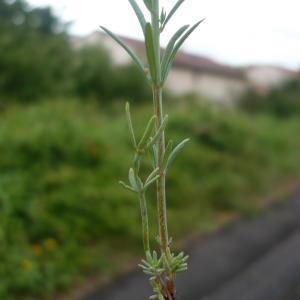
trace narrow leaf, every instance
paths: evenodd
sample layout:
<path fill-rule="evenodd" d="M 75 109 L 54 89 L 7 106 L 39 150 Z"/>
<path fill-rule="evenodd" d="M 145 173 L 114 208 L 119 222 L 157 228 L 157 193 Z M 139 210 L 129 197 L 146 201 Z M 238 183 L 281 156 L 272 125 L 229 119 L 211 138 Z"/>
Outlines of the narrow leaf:
<path fill-rule="evenodd" d="M 147 145 L 147 149 L 148 148 L 154 144 L 155 144 L 158 139 L 160 138 L 164 131 L 166 127 L 168 120 L 168 115 L 166 115 L 165 118 L 164 118 L 162 123 L 156 132 L 154 136 L 149 142 Z"/>
<path fill-rule="evenodd" d="M 152 81 L 156 83 L 157 82 L 157 78 L 156 71 L 157 70 L 156 63 L 155 50 L 154 45 L 152 28 L 150 23 L 147 23 L 146 25 L 145 36 L 146 50 L 148 62 L 149 67 L 152 80 Z"/>
<path fill-rule="evenodd" d="M 143 272 L 147 275 L 153 276 L 152 275 L 154 274 L 150 271 L 144 270 Z"/>
<path fill-rule="evenodd" d="M 165 22 L 166 18 L 166 10 L 165 12 L 164 8 L 162 8 L 160 18 L 160 23 L 163 24 Z"/>
<path fill-rule="evenodd" d="M 140 24 L 143 31 L 144 33 L 145 31 L 145 29 L 146 21 L 144 16 L 143 13 L 138 5 L 135 0 L 128 0 L 130 3 L 138 19 Z"/>
<path fill-rule="evenodd" d="M 166 168 L 167 170 L 171 164 L 172 163 L 179 152 L 185 145 L 188 141 L 189 143 L 189 139 L 186 139 L 183 141 L 174 148 L 169 157 L 167 161 Z"/>
<path fill-rule="evenodd" d="M 149 262 L 145 260 L 142 260 L 142 262 L 146 267 L 151 268 L 151 264 L 149 264 Z"/>
<path fill-rule="evenodd" d="M 129 130 L 131 139 L 133 144 L 134 148 L 137 148 L 137 145 L 135 136 L 133 127 L 131 118 L 130 107 L 129 103 L 127 101 L 126 106 L 126 116 Z"/>
<path fill-rule="evenodd" d="M 136 179 L 138 180 L 136 180 L 138 188 L 138 191 L 142 191 L 143 189 L 143 183 L 139 176 L 136 176 Z"/>
<path fill-rule="evenodd" d="M 195 29 L 206 19 L 202 19 L 202 20 L 198 22 L 187 31 L 180 39 L 176 44 L 171 54 L 165 70 L 163 74 L 162 73 L 162 78 L 163 82 L 165 81 L 170 70 L 172 64 L 178 51 L 187 38 L 191 35 L 191 33 L 195 31 Z"/>
<path fill-rule="evenodd" d="M 162 30 L 164 29 L 167 24 L 170 20 L 171 18 L 175 13 L 178 9 L 183 3 L 186 0 L 178 0 L 178 1 L 171 10 L 167 16 L 165 22 L 164 22 Z"/>
<path fill-rule="evenodd" d="M 186 30 L 188 29 L 189 25 L 184 25 L 176 32 L 170 40 L 166 48 L 162 62 L 162 75 L 167 69 L 168 63 L 171 59 L 172 52 L 174 48 L 177 41 Z"/>
<path fill-rule="evenodd" d="M 148 183 L 144 185 L 144 190 L 146 190 L 152 183 L 156 182 L 156 181 L 160 176 L 161 175 L 156 175 L 156 176 L 147 182 Z"/>
<path fill-rule="evenodd" d="M 130 168 L 128 176 L 129 181 L 132 187 L 135 191 L 138 191 L 139 190 L 137 182 L 135 177 L 134 170 L 131 168 Z"/>
<path fill-rule="evenodd" d="M 186 262 L 189 258 L 188 254 L 187 256 L 185 256 L 182 260 L 182 262 Z"/>
<path fill-rule="evenodd" d="M 138 57 L 133 51 L 133 50 L 129 47 L 116 35 L 112 32 L 106 28 L 102 26 L 100 26 L 101 29 L 105 31 L 108 35 L 120 45 L 128 54 L 139 68 L 141 72 L 145 75 L 145 69 L 142 63 Z"/>
<path fill-rule="evenodd" d="M 131 187 L 123 182 L 124 181 L 119 181 L 119 185 L 120 183 L 124 188 L 133 192 L 135 192 L 135 190 Z"/>
<path fill-rule="evenodd" d="M 138 148 L 138 149 L 142 150 L 149 139 L 153 130 L 156 120 L 156 116 L 153 116 L 148 123 L 143 135 L 139 143 Z"/>
<path fill-rule="evenodd" d="M 159 168 L 157 168 L 154 170 L 153 171 L 148 177 L 145 182 L 146 185 L 151 179 L 153 179 L 154 176 L 156 176 L 159 170 Z"/>
<path fill-rule="evenodd" d="M 152 0 L 143 0 L 145 5 L 150 12 L 151 12 L 153 7 L 152 4 Z"/>
<path fill-rule="evenodd" d="M 152 147 L 153 165 L 153 168 L 157 168 L 158 166 L 158 155 L 157 148 L 155 144 L 153 144 Z"/>
<path fill-rule="evenodd" d="M 173 142 L 174 141 L 170 140 L 167 145 L 166 149 L 165 150 L 164 156 L 163 167 L 162 166 L 163 170 L 166 170 L 167 162 L 170 155 L 173 149 Z"/>

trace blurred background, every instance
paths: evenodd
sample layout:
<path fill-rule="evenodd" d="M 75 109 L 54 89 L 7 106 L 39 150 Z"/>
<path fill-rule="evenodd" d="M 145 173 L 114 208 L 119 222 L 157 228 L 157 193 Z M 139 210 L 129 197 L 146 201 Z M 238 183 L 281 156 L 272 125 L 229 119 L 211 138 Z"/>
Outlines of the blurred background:
<path fill-rule="evenodd" d="M 141 252 L 139 208 L 135 197 L 121 188 L 117 182 L 126 177 L 132 154 L 124 114 L 124 101 L 130 101 L 136 129 L 139 133 L 152 113 L 151 92 L 147 84 L 122 50 L 99 30 L 99 25 L 107 26 L 119 34 L 141 57 L 145 57 L 141 32 L 126 0 L 92 1 L 0 0 L 0 263 L 0 300 L 58 299 L 69 291 L 104 282 L 134 265 Z M 168 189 L 170 230 L 174 239 L 183 240 L 193 235 L 211 231 L 239 216 L 256 215 L 265 205 L 265 198 L 300 178 L 300 72 L 300 26 L 298 14 L 300 5 L 296 0 L 247 2 L 231 0 L 225 2 L 189 0 L 175 18 L 163 39 L 164 46 L 173 31 L 183 22 L 191 23 L 200 18 L 207 18 L 178 55 L 166 86 L 165 105 L 171 120 L 166 134 L 176 142 L 190 136 L 192 141 L 173 166 L 168 177 Z M 149 200 L 151 222 L 155 225 L 155 204 L 153 190 Z M 161 1 L 168 10 L 174 1 Z"/>

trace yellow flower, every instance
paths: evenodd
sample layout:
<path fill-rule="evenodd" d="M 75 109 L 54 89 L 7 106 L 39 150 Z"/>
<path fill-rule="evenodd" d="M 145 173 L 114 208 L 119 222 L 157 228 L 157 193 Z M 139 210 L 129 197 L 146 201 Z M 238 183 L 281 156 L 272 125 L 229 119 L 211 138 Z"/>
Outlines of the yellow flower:
<path fill-rule="evenodd" d="M 32 252 L 33 252 L 35 256 L 40 256 L 42 253 L 42 249 L 40 245 L 36 244 L 32 245 Z"/>
<path fill-rule="evenodd" d="M 56 240 L 52 238 L 49 238 L 44 241 L 44 245 L 47 250 L 52 251 L 56 249 L 58 244 Z"/>
<path fill-rule="evenodd" d="M 27 272 L 31 272 L 33 268 L 33 262 L 31 260 L 25 259 L 21 262 L 21 267 L 23 271 Z"/>

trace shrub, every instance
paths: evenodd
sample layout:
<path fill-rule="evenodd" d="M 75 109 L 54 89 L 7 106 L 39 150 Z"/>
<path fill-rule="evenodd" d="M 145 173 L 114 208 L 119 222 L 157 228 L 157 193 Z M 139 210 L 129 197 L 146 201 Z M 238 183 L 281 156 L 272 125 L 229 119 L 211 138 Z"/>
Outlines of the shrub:
<path fill-rule="evenodd" d="M 124 194 L 116 179 L 126 176 L 131 149 L 127 136 L 126 122 L 123 113 L 124 103 L 115 103 L 106 107 L 80 101 L 59 100 L 41 101 L 25 107 L 21 105 L 10 106 L 1 114 L 0 127 L 0 253 L 1 257 L 0 278 L 0 298 L 8 300 L 21 299 L 53 299 L 53 291 L 72 285 L 76 279 L 94 272 L 109 275 L 119 269 L 125 256 L 135 255 L 140 244 L 139 212 L 136 200 L 131 194 Z M 219 211 L 233 211 L 243 213 L 252 213 L 256 203 L 253 199 L 253 194 L 266 193 L 285 178 L 297 175 L 300 141 L 296 138 L 300 125 L 298 120 L 279 121 L 267 116 L 249 116 L 216 108 L 194 106 L 183 101 L 175 105 L 169 104 L 168 109 L 171 113 L 168 134 L 176 143 L 184 135 L 191 136 L 193 142 L 188 146 L 171 169 L 168 183 L 170 227 L 176 237 L 181 237 L 192 229 L 205 228 L 214 221 L 210 216 Z M 152 111 L 149 105 L 137 106 L 136 128 L 140 128 L 146 118 Z M 153 189 L 149 197 L 150 215 L 156 211 Z M 122 245 L 122 253 L 115 245 Z M 155 220 L 149 219 L 153 225 Z"/>
<path fill-rule="evenodd" d="M 281 118 L 291 117 L 291 116 L 300 114 L 300 75 L 292 80 L 279 87 L 273 89 L 265 95 L 258 94 L 253 90 L 248 91 L 241 100 L 239 104 L 240 108 L 250 113 L 269 113 Z"/>
<path fill-rule="evenodd" d="M 7 1 L 2 1 L 0 11 L 1 16 L 0 21 L 0 93 L 6 97 L 5 99 L 13 98 L 19 101 L 30 101 L 35 100 L 39 97 L 46 95 L 68 94 L 72 89 L 71 75 L 72 65 L 72 52 L 68 42 L 68 38 L 64 30 L 64 25 L 54 16 L 49 8 L 37 9 L 30 10 L 25 2 L 17 0 L 11 4 Z"/>

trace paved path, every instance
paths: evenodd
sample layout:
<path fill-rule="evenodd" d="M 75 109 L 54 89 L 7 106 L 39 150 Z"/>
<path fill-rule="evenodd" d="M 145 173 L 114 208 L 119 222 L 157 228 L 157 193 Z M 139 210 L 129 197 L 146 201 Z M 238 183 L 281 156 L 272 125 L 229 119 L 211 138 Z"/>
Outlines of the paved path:
<path fill-rule="evenodd" d="M 251 218 L 239 221 L 225 230 L 212 235 L 188 246 L 186 251 L 190 254 L 189 271 L 178 277 L 178 300 L 299 300 L 292 298 L 286 298 L 289 291 L 300 284 L 300 192 L 294 194 L 288 202 L 277 204 L 270 210 L 255 218 Z M 147 281 L 139 269 L 129 274 L 119 278 L 110 285 L 87 296 L 84 300 L 145 300 L 151 293 Z"/>
<path fill-rule="evenodd" d="M 286 296 L 281 299 L 282 300 L 300 300 L 300 284 L 298 281 L 298 283 Z"/>

